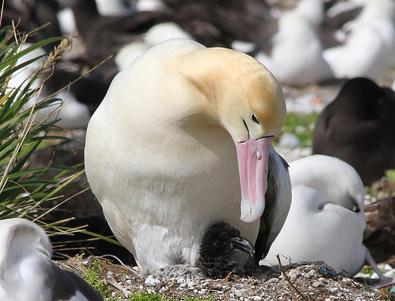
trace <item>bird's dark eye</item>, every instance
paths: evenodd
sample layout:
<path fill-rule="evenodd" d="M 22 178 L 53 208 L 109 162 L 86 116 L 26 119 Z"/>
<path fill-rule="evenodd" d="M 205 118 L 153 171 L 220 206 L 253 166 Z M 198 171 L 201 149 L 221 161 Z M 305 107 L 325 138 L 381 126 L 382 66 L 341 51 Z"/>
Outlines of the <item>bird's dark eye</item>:
<path fill-rule="evenodd" d="M 260 123 L 255 114 L 253 114 L 252 113 L 251 118 L 255 123 L 260 124 Z"/>

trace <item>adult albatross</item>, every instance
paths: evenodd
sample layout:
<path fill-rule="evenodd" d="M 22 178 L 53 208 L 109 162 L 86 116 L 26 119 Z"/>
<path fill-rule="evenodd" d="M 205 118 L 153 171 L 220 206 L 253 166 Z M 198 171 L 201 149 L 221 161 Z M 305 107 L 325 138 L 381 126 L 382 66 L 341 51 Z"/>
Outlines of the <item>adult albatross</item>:
<path fill-rule="evenodd" d="M 364 211 L 364 188 L 360 177 L 353 167 L 338 158 L 320 155 L 315 155 L 297 160 L 290 163 L 290 174 L 292 186 L 292 203 L 286 220 L 279 234 L 272 244 L 268 253 L 261 263 L 265 265 L 278 265 L 277 254 L 286 263 L 294 263 L 318 261 L 323 261 L 339 272 L 345 271 L 355 275 L 361 268 L 365 262 L 369 263 L 379 276 L 380 282 L 376 287 L 381 287 L 394 283 L 395 280 L 383 276 L 369 252 L 362 242 L 364 230 L 366 226 Z"/>
<path fill-rule="evenodd" d="M 282 205 L 270 204 L 276 214 L 264 213 L 269 216 L 269 228 L 266 222 L 262 236 L 266 240 L 272 240 L 285 220 L 290 201 L 290 185 L 287 170 L 279 156 L 271 148 L 272 137 L 282 128 L 286 111 L 281 89 L 272 75 L 265 67 L 249 56 L 232 50 L 221 48 L 207 48 L 198 43 L 187 40 L 177 39 L 164 42 L 150 49 L 135 60 L 129 68 L 119 73 L 114 79 L 103 101 L 90 120 L 87 131 L 85 151 L 85 163 L 86 173 L 92 190 L 101 204 L 106 218 L 116 237 L 132 253 L 144 273 L 169 265 L 180 263 L 195 265 L 199 258 L 199 247 L 203 236 L 208 227 L 216 222 L 223 221 L 240 230 L 242 236 L 252 242 L 256 242 L 261 217 L 265 209 L 265 193 L 285 184 L 282 194 L 270 193 L 285 199 Z M 269 187 L 267 180 L 268 165 L 272 172 L 282 171 L 284 177 Z M 260 247 L 266 243 L 259 241 Z"/>

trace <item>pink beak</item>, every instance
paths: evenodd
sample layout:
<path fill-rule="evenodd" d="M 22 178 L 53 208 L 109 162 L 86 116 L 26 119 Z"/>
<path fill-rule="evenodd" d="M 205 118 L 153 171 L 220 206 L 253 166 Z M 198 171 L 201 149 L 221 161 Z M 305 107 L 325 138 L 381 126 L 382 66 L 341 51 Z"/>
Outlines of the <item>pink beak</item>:
<path fill-rule="evenodd" d="M 241 189 L 241 214 L 240 218 L 242 221 L 251 223 L 257 220 L 263 214 L 265 207 L 265 196 L 267 185 L 268 159 L 272 141 L 272 137 L 265 137 L 256 140 L 254 139 L 248 139 L 246 142 L 236 143 L 236 147 Z"/>

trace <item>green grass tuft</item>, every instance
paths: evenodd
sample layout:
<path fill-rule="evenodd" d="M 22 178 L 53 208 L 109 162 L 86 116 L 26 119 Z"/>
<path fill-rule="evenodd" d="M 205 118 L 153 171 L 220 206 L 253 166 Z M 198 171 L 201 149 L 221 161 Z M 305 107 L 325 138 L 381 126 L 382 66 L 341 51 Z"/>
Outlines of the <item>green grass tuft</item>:
<path fill-rule="evenodd" d="M 138 293 L 134 294 L 128 298 L 128 301 L 171 301 L 171 299 L 168 299 L 158 294 L 151 293 L 147 293 L 141 292 L 142 293 Z"/>
<path fill-rule="evenodd" d="M 390 181 L 395 181 L 395 169 L 389 169 L 391 170 L 387 170 L 385 174 L 386 178 Z"/>
<path fill-rule="evenodd" d="M 142 293 L 138 293 L 134 294 L 128 298 L 128 301 L 176 301 L 180 300 L 187 301 L 213 301 L 215 300 L 211 297 L 206 297 L 202 298 L 196 297 L 189 297 L 187 296 L 180 299 L 169 298 L 155 293 L 148 293 L 140 292 Z"/>
<path fill-rule="evenodd" d="M 374 272 L 373 268 L 371 266 L 365 265 L 364 265 L 361 270 L 360 272 L 367 275 L 372 276 Z"/>
<path fill-rule="evenodd" d="M 109 301 L 118 301 L 118 299 L 112 297 L 110 291 L 107 286 L 101 278 L 99 263 L 97 260 L 94 260 L 90 266 L 86 270 L 83 276 L 84 280 L 89 284 L 104 298 Z"/>
<path fill-rule="evenodd" d="M 32 154 L 50 141 L 66 139 L 52 135 L 57 111 L 60 105 L 58 99 L 39 97 L 42 80 L 46 77 L 65 48 L 67 43 L 62 42 L 55 48 L 55 43 L 60 42 L 62 38 L 51 38 L 40 41 L 25 48 L 20 47 L 28 36 L 17 34 L 12 27 L 1 27 L 0 32 L 0 219 L 20 217 L 32 220 L 44 227 L 49 236 L 60 234 L 73 234 L 81 229 L 71 229 L 64 226 L 71 217 L 63 220 L 49 221 L 47 215 L 55 209 L 55 205 L 67 200 L 62 194 L 64 189 L 82 175 L 82 165 L 76 166 L 55 166 L 51 164 L 44 167 L 34 167 L 31 161 Z M 23 69 L 43 58 L 39 56 L 23 62 L 19 59 L 40 47 L 53 45 L 54 49 L 41 64 L 35 64 L 35 72 L 17 87 L 12 87 L 9 82 L 15 76 Z M 34 119 L 39 109 L 53 107 L 53 114 L 41 122 Z"/>
<path fill-rule="evenodd" d="M 301 147 L 308 147 L 312 145 L 312 134 L 315 122 L 318 116 L 318 113 L 303 114 L 293 113 L 288 113 L 285 121 L 284 132 L 291 133 L 295 135 L 299 139 Z"/>

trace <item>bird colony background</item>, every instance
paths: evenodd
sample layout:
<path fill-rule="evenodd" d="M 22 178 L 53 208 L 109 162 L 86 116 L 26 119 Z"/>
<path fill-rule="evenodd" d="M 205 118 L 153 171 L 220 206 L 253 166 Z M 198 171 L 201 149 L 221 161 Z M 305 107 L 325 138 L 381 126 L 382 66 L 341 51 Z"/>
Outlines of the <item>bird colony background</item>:
<path fill-rule="evenodd" d="M 83 173 L 83 152 L 86 128 L 90 118 L 104 97 L 114 76 L 126 68 L 147 49 L 169 39 L 182 38 L 194 40 L 208 47 L 220 46 L 235 49 L 254 57 L 272 72 L 281 85 L 287 105 L 287 118 L 283 130 L 275 139 L 274 147 L 288 162 L 317 153 L 338 157 L 352 165 L 360 175 L 364 183 L 367 227 L 364 234 L 364 241 L 386 276 L 395 278 L 395 0 L 200 0 L 6 0 L 2 2 L 0 61 L 1 92 L 0 99 L 0 160 L 1 164 L 0 201 L 0 219 L 20 217 L 29 219 L 44 227 L 54 247 L 54 257 L 62 268 L 75 270 L 109 300 L 121 300 L 129 296 L 129 300 L 168 300 L 160 294 L 181 298 L 177 294 L 161 289 L 166 281 L 153 277 L 144 280 L 134 276 L 122 280 L 111 275 L 130 273 L 130 268 L 120 265 L 114 257 L 128 264 L 134 264 L 129 254 L 113 237 Z M 186 283 L 178 292 L 190 293 L 201 298 L 213 298 L 214 284 L 201 285 L 206 280 L 200 280 L 189 291 Z M 242 280 L 226 299 L 262 300 L 264 293 L 251 295 Z M 284 298 L 303 298 L 280 277 L 285 284 L 278 294 L 291 290 Z M 313 269 L 304 271 L 302 266 L 290 275 L 292 283 Z M 333 291 L 321 298 L 329 300 L 344 288 L 333 285 Z M 112 261 L 102 261 L 86 256 L 111 254 Z M 366 267 L 357 276 L 375 278 L 374 272 Z M 382 300 L 380 295 L 371 295 L 372 300 Z M 350 88 L 338 94 L 348 83 Z M 174 291 L 177 277 L 172 280 Z M 391 293 L 390 286 L 383 295 Z"/>

